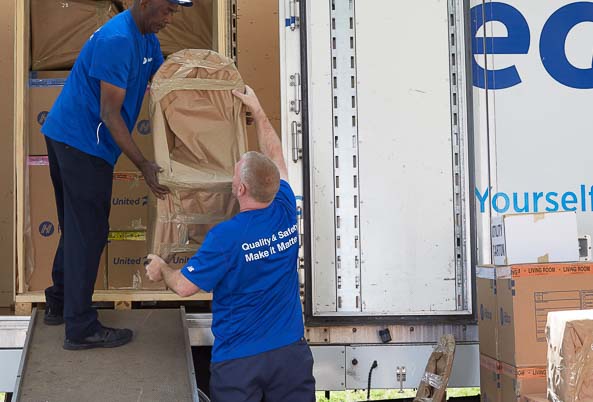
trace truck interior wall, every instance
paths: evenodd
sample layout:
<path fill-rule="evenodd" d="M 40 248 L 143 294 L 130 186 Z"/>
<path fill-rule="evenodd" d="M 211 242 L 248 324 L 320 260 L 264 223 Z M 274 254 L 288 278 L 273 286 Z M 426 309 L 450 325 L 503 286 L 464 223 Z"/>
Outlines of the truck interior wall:
<path fill-rule="evenodd" d="M 28 174 L 26 162 L 28 155 L 28 128 L 29 120 L 28 115 L 29 93 L 28 80 L 31 67 L 31 37 L 30 0 L 15 2 L 11 0 L 10 4 L 16 12 L 3 13 L 2 18 L 20 21 L 17 31 L 16 40 L 6 40 L 14 45 L 14 49 L 9 52 L 5 52 L 1 54 L 14 54 L 18 60 L 16 70 L 14 85 L 19 91 L 13 96 L 2 98 L 8 101 L 15 99 L 16 108 L 7 114 L 15 117 L 15 128 L 8 131 L 15 134 L 9 137 L 15 141 L 14 148 L 8 147 L 0 152 L 11 152 L 15 157 L 15 161 L 18 166 L 15 170 L 16 193 L 7 197 L 17 205 L 2 209 L 13 213 L 18 216 L 17 233 L 17 245 L 12 247 L 19 255 L 11 260 L 16 261 L 14 270 L 6 273 L 6 280 L 2 280 L 0 286 L 4 287 L 5 282 L 11 289 L 17 283 L 17 295 L 26 293 L 28 288 L 27 278 L 31 276 L 32 271 L 25 274 L 25 260 L 30 259 L 32 247 L 27 235 L 30 230 L 27 223 L 29 211 L 26 201 L 28 196 Z M 222 14 L 227 15 L 226 1 L 213 1 L 216 5 L 204 18 L 204 23 L 210 27 L 224 25 L 213 20 Z M 223 27 L 224 32 L 213 32 L 211 36 L 226 42 L 228 38 L 227 29 Z M 55 78 L 50 72 L 41 71 L 36 73 L 37 78 Z M 178 24 L 182 27 L 187 26 L 187 19 L 179 18 Z M 11 302 L 15 299 L 12 289 L 7 299 Z M 209 2 L 199 9 L 207 12 Z M 1 233 L 15 233 L 14 227 Z M 3 278 L 4 270 L 0 268 L 0 278 Z M 195 35 L 200 35 L 200 32 L 191 32 Z M 227 53 L 226 47 L 220 52 Z M 3 124 L 9 120 L 3 118 Z M 8 158 L 2 158 L 3 164 Z M 9 242 L 2 242 L 4 247 Z M 2 35 L 3 41 L 7 35 Z M 17 297 L 17 302 L 23 301 Z M 199 44 L 195 47 L 205 46 Z M 29 155 L 37 155 L 37 152 Z"/>
<path fill-rule="evenodd" d="M 280 74 L 278 0 L 260 0 L 256 2 L 245 0 L 237 0 L 237 65 L 245 83 L 253 88 L 277 133 L 281 136 L 280 95 Z M 249 126 L 248 131 L 248 149 L 257 150 L 257 140 L 254 126 Z"/>
<path fill-rule="evenodd" d="M 13 300 L 14 286 L 14 266 L 12 262 L 14 258 L 14 193 L 13 189 L 14 177 L 11 173 L 14 168 L 14 144 L 13 139 L 14 107 L 14 1 L 10 0 L 4 5 L 4 9 L 0 16 L 0 26 L 2 30 L 0 37 L 0 84 L 3 89 L 4 96 L 0 97 L 0 133 L 3 145 L 0 149 L 0 171 L 4 172 L 0 188 L 0 253 L 3 263 L 0 267 L 0 308 L 10 306 Z"/>

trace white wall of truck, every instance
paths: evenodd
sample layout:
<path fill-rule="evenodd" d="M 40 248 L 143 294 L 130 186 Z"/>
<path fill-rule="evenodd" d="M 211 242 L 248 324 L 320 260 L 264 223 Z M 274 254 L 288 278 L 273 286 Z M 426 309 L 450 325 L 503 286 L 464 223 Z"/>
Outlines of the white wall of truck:
<path fill-rule="evenodd" d="M 373 319 L 396 328 L 407 319 L 430 330 L 426 336 L 393 339 L 413 351 L 421 344 L 434 341 L 434 334 L 444 330 L 447 319 L 473 332 L 473 271 L 478 264 L 490 264 L 490 217 L 507 213 L 578 211 L 579 236 L 593 233 L 593 186 L 589 166 L 593 120 L 587 112 L 593 102 L 593 3 L 562 0 L 544 2 L 504 1 L 323 1 L 280 1 L 283 135 L 292 184 L 299 197 L 303 235 L 302 266 L 308 322 L 339 334 L 356 326 L 370 328 L 366 338 L 335 337 L 345 344 L 346 356 L 363 348 L 360 344 L 379 344 Z M 385 366 L 420 365 L 424 355 L 416 354 L 415 363 L 402 357 L 387 345 L 375 345 Z M 341 371 L 346 373 L 345 388 L 355 388 L 351 373 L 363 378 L 373 358 L 354 368 L 348 356 Z M 360 225 L 343 229 L 344 218 L 360 213 Z M 393 370 L 377 386 L 398 387 Z M 478 338 L 473 334 L 461 339 L 462 348 L 475 346 Z M 357 157 L 357 163 L 345 169 L 337 163 Z M 344 247 L 344 238 L 361 241 L 357 246 Z M 356 203 L 344 213 L 344 197 Z M 468 369 L 463 385 L 475 384 Z M 469 369 L 478 372 L 477 354 Z M 335 341 L 327 337 L 323 341 L 330 347 Z"/>
<path fill-rule="evenodd" d="M 476 41 L 474 63 L 475 137 L 479 152 L 478 174 L 475 192 L 477 221 L 479 225 L 480 262 L 489 262 L 489 217 L 497 214 L 533 212 L 577 211 L 580 236 L 593 233 L 593 171 L 590 164 L 593 141 L 593 122 L 590 111 L 593 100 L 593 3 L 558 0 L 542 2 L 529 2 L 508 0 L 504 2 L 488 2 L 472 1 L 472 17 Z M 483 55 L 484 34 L 489 40 L 488 56 Z M 484 77 L 488 77 L 489 83 L 487 90 Z"/>

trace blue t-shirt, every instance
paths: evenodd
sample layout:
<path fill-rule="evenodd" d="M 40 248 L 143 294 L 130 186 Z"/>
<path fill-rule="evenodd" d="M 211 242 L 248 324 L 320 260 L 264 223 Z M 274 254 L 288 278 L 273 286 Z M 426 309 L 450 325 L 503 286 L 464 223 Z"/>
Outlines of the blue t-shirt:
<path fill-rule="evenodd" d="M 122 116 L 131 133 L 139 114 L 149 80 L 163 63 L 163 58 L 158 39 L 154 34 L 142 35 L 129 11 L 125 11 L 113 18 L 93 34 L 83 47 L 61 93 L 55 102 L 41 130 L 48 137 L 67 144 L 84 152 L 102 158 L 114 166 L 121 151 L 100 117 L 100 80 L 127 90 L 121 111 Z"/>
<path fill-rule="evenodd" d="M 213 291 L 213 321 L 212 328 L 215 338 L 212 354 L 212 363 L 249 356 L 286 346 L 299 340 L 304 334 L 297 268 L 299 244 L 295 195 L 287 182 L 281 180 L 279 192 L 268 208 L 243 212 L 211 229 L 201 247 L 182 270 L 183 275 L 202 290 Z"/>

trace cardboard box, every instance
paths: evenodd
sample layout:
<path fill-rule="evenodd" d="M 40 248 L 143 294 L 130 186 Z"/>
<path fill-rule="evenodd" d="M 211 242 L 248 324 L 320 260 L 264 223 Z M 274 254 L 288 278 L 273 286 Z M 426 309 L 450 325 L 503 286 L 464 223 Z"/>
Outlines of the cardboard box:
<path fill-rule="evenodd" d="M 546 394 L 545 393 L 543 394 L 533 394 L 524 396 L 522 402 L 548 402 L 548 399 Z"/>
<path fill-rule="evenodd" d="M 480 355 L 480 378 L 481 398 L 481 402 L 502 402 L 501 397 L 500 368 L 500 365 L 498 361 L 489 357 L 484 355 Z"/>
<path fill-rule="evenodd" d="M 576 212 L 557 212 L 555 213 L 518 214 L 500 216 L 492 218 L 491 234 L 492 238 L 492 249 L 495 265 L 505 265 L 530 263 L 568 262 L 579 261 L 579 251 Z"/>
<path fill-rule="evenodd" d="M 548 314 L 546 329 L 548 344 L 548 393 L 552 400 L 567 402 L 593 401 L 593 310 L 581 310 L 577 311 L 555 311 Z"/>
<path fill-rule="evenodd" d="M 144 156 L 148 160 L 154 160 L 154 152 L 152 131 L 152 127 L 149 114 L 149 104 L 150 102 L 148 89 L 145 94 L 143 103 L 132 133 L 132 138 Z M 139 172 L 138 168 L 133 164 L 127 156 L 122 153 L 117 162 L 114 168 L 115 172 Z"/>
<path fill-rule="evenodd" d="M 496 280 L 496 270 L 494 266 L 481 266 L 477 268 L 476 275 L 477 300 L 478 304 L 478 322 L 480 353 L 495 359 L 499 360 L 498 337 L 498 310 Z"/>
<path fill-rule="evenodd" d="M 53 186 L 51 182 L 47 157 L 28 157 L 29 179 L 30 233 L 26 242 L 26 266 L 28 290 L 33 291 L 43 290 L 52 284 L 51 274 L 55 253 L 60 237 L 60 233 L 55 202 Z M 99 270 L 95 286 L 96 290 L 106 289 L 106 264 L 105 253 L 103 253 L 99 266 Z"/>
<path fill-rule="evenodd" d="M 33 78 L 29 79 L 29 113 L 28 136 L 28 154 L 36 156 L 41 155 L 47 155 L 47 150 L 44 136 L 41 132 L 41 128 L 45 120 L 55 101 L 59 95 L 65 83 L 68 72 L 54 72 L 54 77 L 44 78 Z M 40 74 L 42 77 L 50 74 Z"/>
<path fill-rule="evenodd" d="M 144 263 L 147 255 L 147 248 L 144 232 L 124 233 L 110 233 L 110 239 L 107 246 L 107 252 L 108 260 L 107 267 L 108 289 L 158 290 L 165 290 L 164 282 L 155 283 L 150 281 L 146 275 Z"/>
<path fill-rule="evenodd" d="M 32 80 L 58 79 L 67 79 L 67 78 L 71 71 L 70 70 L 46 71 L 29 71 L 29 79 Z"/>
<path fill-rule="evenodd" d="M 136 173 L 114 173 L 112 192 L 111 208 L 109 222 L 111 231 L 141 231 L 146 230 L 148 221 L 148 195 L 149 189 L 141 175 Z"/>
<path fill-rule="evenodd" d="M 195 2 L 192 7 L 179 7 L 178 13 L 176 13 L 172 19 L 171 23 L 157 34 L 163 54 L 167 56 L 183 49 L 214 49 L 213 39 L 213 17 L 215 16 L 213 6 L 213 0 L 200 0 Z M 133 0 L 123 0 L 122 3 L 125 9 L 130 8 L 133 4 Z"/>
<path fill-rule="evenodd" d="M 535 367 L 517 368 L 501 362 L 501 390 L 502 402 L 518 402 L 524 399 L 524 395 L 546 392 L 546 366 Z"/>
<path fill-rule="evenodd" d="M 548 264 L 528 264 L 505 267 L 497 267 L 498 320 L 499 351 L 501 361 L 516 367 L 538 367 L 545 366 L 547 362 L 546 353 L 547 347 L 545 329 L 548 311 L 567 310 L 579 310 L 593 307 L 593 263 L 588 262 L 574 263 Z"/>
<path fill-rule="evenodd" d="M 50 70 L 71 69 L 82 47 L 94 32 L 102 26 L 119 11 L 111 0 L 31 0 L 30 8 L 31 38 L 31 58 L 32 70 Z"/>
<path fill-rule="evenodd" d="M 187 252 L 189 253 L 177 253 L 173 255 L 168 263 L 169 266 L 174 269 L 181 269 L 187 264 L 189 260 L 195 253 L 191 252 Z"/>
<path fill-rule="evenodd" d="M 46 155 L 47 151 L 44 136 L 41 132 L 41 128 L 47 116 L 64 85 L 70 71 L 35 71 L 30 73 L 29 86 L 29 155 Z M 149 115 L 149 93 L 147 89 L 141 110 L 132 133 L 133 139 L 146 159 L 154 160 L 154 155 L 152 135 L 152 128 Z M 138 172 L 138 168 L 122 153 L 115 166 L 115 172 Z"/>

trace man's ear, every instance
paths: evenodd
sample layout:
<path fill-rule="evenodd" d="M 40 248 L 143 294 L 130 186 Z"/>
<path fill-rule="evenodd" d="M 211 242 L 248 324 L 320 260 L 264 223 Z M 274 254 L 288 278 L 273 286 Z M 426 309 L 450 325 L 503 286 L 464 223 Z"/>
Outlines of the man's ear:
<path fill-rule="evenodd" d="M 241 182 L 239 185 L 238 190 L 238 195 L 242 196 L 246 194 L 247 190 L 247 188 L 244 183 Z"/>

